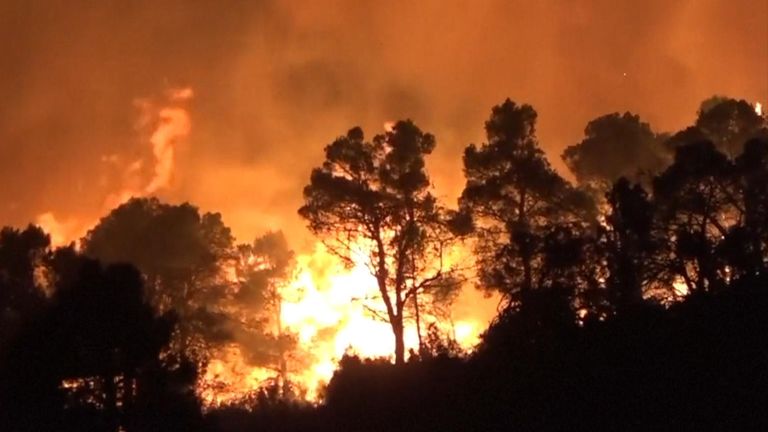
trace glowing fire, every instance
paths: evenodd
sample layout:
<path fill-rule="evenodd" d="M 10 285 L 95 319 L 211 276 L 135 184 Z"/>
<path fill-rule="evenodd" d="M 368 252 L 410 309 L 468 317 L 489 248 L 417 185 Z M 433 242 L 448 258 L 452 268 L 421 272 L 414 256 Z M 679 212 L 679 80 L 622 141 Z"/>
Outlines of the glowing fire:
<path fill-rule="evenodd" d="M 143 197 L 171 187 L 174 170 L 175 149 L 178 144 L 188 137 L 191 130 L 191 120 L 184 104 L 193 98 L 194 92 L 192 88 L 170 88 L 166 93 L 164 103 L 159 107 L 147 99 L 136 99 L 135 104 L 140 111 L 136 129 L 153 128 L 149 141 L 154 159 L 154 167 L 152 175 L 149 181 L 141 176 L 145 162 L 142 158 L 129 162 L 122 162 L 120 156 L 115 154 L 101 156 L 101 162 L 118 166 L 123 172 L 122 185 L 114 192 L 109 194 L 104 201 L 103 211 L 107 212 L 124 203 L 133 197 Z M 36 223 L 51 235 L 52 246 L 62 246 L 83 236 L 93 221 L 79 221 L 71 218 L 64 222 L 52 212 L 45 212 L 37 217 Z"/>
<path fill-rule="evenodd" d="M 312 253 L 297 256 L 297 276 L 281 290 L 281 321 L 285 330 L 296 334 L 298 338 L 298 354 L 301 366 L 289 372 L 289 380 L 297 384 L 305 390 L 304 398 L 317 401 L 323 387 L 331 378 L 339 359 L 346 353 L 352 353 L 365 357 L 391 357 L 394 349 L 394 339 L 389 324 L 375 317 L 369 310 L 379 307 L 377 282 L 365 264 L 361 254 L 356 257 L 352 268 L 346 268 L 319 243 Z M 247 367 L 239 350 L 228 350 L 220 357 L 214 359 L 200 383 L 199 392 L 208 405 L 217 405 L 234 401 L 263 385 L 269 379 L 275 376 L 276 372 L 265 368 Z M 456 319 L 451 323 L 439 322 L 440 329 L 451 335 L 463 349 L 470 350 L 476 345 L 492 314 L 485 317 L 480 314 L 469 318 Z M 416 327 L 411 322 L 404 333 L 406 349 L 418 350 L 418 336 Z"/>
<path fill-rule="evenodd" d="M 241 399 L 262 385 L 275 375 L 274 371 L 264 368 L 255 368 L 247 364 L 239 347 L 234 345 L 221 351 L 218 356 L 210 361 L 207 366 L 205 375 L 198 385 L 198 394 L 209 406 L 217 406 Z"/>
<path fill-rule="evenodd" d="M 38 216 L 35 222 L 36 225 L 40 227 L 50 236 L 51 246 L 54 247 L 66 246 L 70 242 L 79 237 L 79 228 L 77 221 L 73 220 L 68 220 L 64 221 L 60 220 L 51 212 L 47 212 Z"/>
<path fill-rule="evenodd" d="M 175 106 L 161 108 L 158 113 L 158 125 L 150 139 L 155 159 L 155 175 L 145 189 L 146 194 L 151 194 L 159 189 L 169 187 L 174 166 L 174 147 L 182 139 L 187 137 L 191 129 L 191 125 L 188 112 L 184 108 Z M 191 88 L 174 89 L 169 92 L 169 98 L 172 103 L 184 102 L 192 98 L 194 94 Z"/>
<path fill-rule="evenodd" d="M 756 115 L 762 116 L 763 114 L 762 104 L 760 102 L 756 102 L 754 106 L 755 112 L 758 114 Z"/>
<path fill-rule="evenodd" d="M 149 141 L 154 159 L 154 163 L 152 176 L 144 186 L 139 185 L 143 181 L 139 178 L 144 162 L 141 158 L 132 162 L 124 170 L 124 183 L 118 192 L 109 196 L 105 203 L 105 208 L 109 210 L 125 202 L 132 197 L 139 197 L 152 194 L 171 186 L 175 165 L 176 146 L 189 136 L 192 127 L 189 113 L 183 105 L 194 97 L 194 91 L 190 88 L 176 88 L 166 91 L 166 101 L 159 108 L 152 101 L 145 99 L 137 99 L 134 104 L 139 108 L 140 114 L 136 129 L 142 130 L 150 126 L 153 128 Z"/>
<path fill-rule="evenodd" d="M 346 268 L 318 242 L 312 252 L 296 256 L 296 271 L 291 281 L 280 288 L 280 322 L 276 331 L 296 335 L 298 347 L 287 361 L 286 378 L 303 390 L 299 396 L 311 400 L 317 400 L 325 383 L 330 379 L 340 358 L 348 351 L 364 357 L 390 357 L 394 350 L 394 339 L 390 325 L 373 314 L 384 315 L 375 279 L 365 265 L 364 254 L 356 254 L 352 268 Z M 136 130 L 149 131 L 148 142 L 151 146 L 153 159 L 126 160 L 119 155 L 104 155 L 100 160 L 123 173 L 120 185 L 105 201 L 103 206 L 105 213 L 134 197 L 150 195 L 170 188 L 173 180 L 176 149 L 190 134 L 192 125 L 185 104 L 195 96 L 191 88 L 170 89 L 161 103 L 147 99 L 135 100 L 140 112 Z M 248 363 L 246 355 L 237 343 L 215 352 L 198 384 L 198 393 L 208 406 L 226 404 L 246 397 L 276 378 L 280 372 L 276 368 L 258 367 Z M 479 340 L 479 336 L 495 313 L 496 300 L 483 298 L 466 289 L 463 295 L 475 297 L 456 299 L 457 310 L 465 309 L 458 319 L 440 320 L 425 314 L 426 319 L 420 328 L 423 335 L 429 323 L 436 323 L 441 331 L 453 337 L 463 349 L 471 349 Z M 40 215 L 37 222 L 51 235 L 53 244 L 58 247 L 81 237 L 93 221 L 64 220 L 50 212 Z M 406 350 L 419 351 L 418 333 L 413 322 L 408 322 L 404 335 Z M 390 132 L 396 123 L 385 122 L 384 129 Z M 145 167 L 152 167 L 151 178 L 147 178 Z M 248 261 L 255 266 L 260 263 Z"/>

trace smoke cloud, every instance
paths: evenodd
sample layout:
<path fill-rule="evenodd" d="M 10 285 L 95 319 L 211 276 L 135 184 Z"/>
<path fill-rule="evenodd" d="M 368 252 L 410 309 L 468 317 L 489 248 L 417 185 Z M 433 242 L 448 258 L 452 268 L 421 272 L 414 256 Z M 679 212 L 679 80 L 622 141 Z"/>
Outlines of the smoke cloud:
<path fill-rule="evenodd" d="M 613 1 L 473 1 L 445 0 L 369 2 L 334 0 L 312 2 L 144 0 L 134 1 L 18 1 L 0 3 L 0 220 L 4 224 L 22 225 L 51 210 L 62 220 L 94 220 L 103 213 L 104 200 L 124 186 L 124 171 L 115 169 L 115 161 L 153 160 L 148 138 L 136 130 L 136 98 L 162 94 L 171 88 L 194 88 L 195 98 L 184 102 L 192 127 L 184 146 L 155 149 L 158 160 L 172 156 L 174 187 L 161 193 L 170 201 L 189 200 L 207 210 L 221 211 L 242 242 L 267 229 L 282 228 L 299 249 L 307 234 L 296 214 L 311 167 L 321 163 L 323 146 L 352 126 L 361 125 L 369 135 L 382 132 L 384 122 L 407 117 L 438 137 L 438 146 L 429 166 L 439 194 L 451 204 L 462 185 L 460 153 L 469 142 L 482 140 L 482 126 L 492 106 L 507 97 L 534 105 L 540 114 L 539 137 L 556 167 L 563 168 L 557 157 L 563 148 L 578 141 L 588 120 L 608 112 L 632 110 L 659 130 L 674 130 L 692 122 L 699 102 L 714 93 L 766 102 L 768 94 L 768 3 L 749 0 Z M 165 165 L 139 167 L 154 170 L 159 182 L 165 181 Z"/>

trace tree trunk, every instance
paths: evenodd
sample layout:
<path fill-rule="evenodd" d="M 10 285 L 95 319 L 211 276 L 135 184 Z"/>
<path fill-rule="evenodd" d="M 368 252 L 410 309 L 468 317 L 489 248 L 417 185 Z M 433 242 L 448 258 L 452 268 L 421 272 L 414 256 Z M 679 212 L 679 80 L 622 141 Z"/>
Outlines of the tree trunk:
<path fill-rule="evenodd" d="M 404 339 L 404 329 L 401 315 L 392 320 L 391 324 L 395 340 L 395 364 L 400 365 L 405 363 L 404 356 L 405 352 Z"/>
<path fill-rule="evenodd" d="M 413 296 L 414 303 L 414 307 L 416 326 L 418 340 L 419 354 L 422 355 L 425 348 L 423 343 L 421 329 L 420 309 L 418 299 L 418 293 L 416 292 Z"/>
<path fill-rule="evenodd" d="M 282 299 L 278 293 L 276 303 L 276 316 L 277 330 L 280 350 L 279 353 L 279 389 L 281 398 L 285 398 L 287 396 L 289 388 L 288 377 L 287 364 L 285 348 L 283 344 L 283 333 L 281 313 L 282 311 Z"/>
<path fill-rule="evenodd" d="M 526 252 L 526 256 L 522 257 L 522 264 L 524 272 L 524 278 L 522 286 L 522 290 L 523 294 L 529 293 L 532 289 L 532 268 L 531 261 Z"/>
<path fill-rule="evenodd" d="M 527 193 L 527 191 L 524 187 L 520 192 L 520 199 L 517 212 L 517 229 L 525 228 L 525 240 L 522 246 L 521 257 L 524 274 L 524 278 L 522 288 L 522 292 L 524 295 L 528 293 L 532 290 L 532 257 L 529 249 L 530 247 L 530 234 L 528 224 L 527 214 L 525 204 Z"/>

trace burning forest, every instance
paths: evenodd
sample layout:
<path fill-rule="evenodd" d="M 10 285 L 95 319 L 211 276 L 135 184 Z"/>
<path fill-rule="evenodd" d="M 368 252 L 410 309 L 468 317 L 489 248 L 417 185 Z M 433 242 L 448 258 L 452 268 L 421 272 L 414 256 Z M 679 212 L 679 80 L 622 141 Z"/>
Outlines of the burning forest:
<path fill-rule="evenodd" d="M 8 60 L 0 70 L 0 93 L 7 103 L 0 116 L 0 379 L 0 429 L 18 431 L 210 431 L 655 430 L 695 426 L 723 430 L 760 430 L 768 427 L 761 413 L 768 396 L 766 342 L 768 295 L 768 147 L 768 6 L 746 1 L 536 3 L 483 1 L 476 4 L 331 1 L 296 3 L 267 1 L 222 3 L 144 0 L 124 5 L 7 2 L 0 7 L 0 49 Z"/>

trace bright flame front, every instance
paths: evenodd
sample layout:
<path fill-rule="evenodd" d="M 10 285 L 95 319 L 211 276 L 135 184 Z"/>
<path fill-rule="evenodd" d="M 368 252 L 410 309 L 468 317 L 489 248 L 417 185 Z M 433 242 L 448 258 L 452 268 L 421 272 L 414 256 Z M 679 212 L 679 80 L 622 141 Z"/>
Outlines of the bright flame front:
<path fill-rule="evenodd" d="M 281 289 L 281 325 L 285 331 L 296 334 L 298 339 L 298 367 L 289 370 L 288 379 L 303 388 L 305 399 L 316 402 L 321 396 L 323 387 L 331 378 L 339 361 L 345 353 L 352 353 L 366 358 L 391 357 L 394 350 L 394 337 L 390 325 L 380 318 L 383 312 L 375 278 L 371 274 L 361 254 L 351 268 L 346 268 L 319 243 L 312 253 L 298 256 L 296 277 Z M 228 350 L 220 357 L 214 358 L 200 384 L 200 394 L 208 405 L 219 405 L 238 401 L 245 395 L 268 383 L 277 375 L 276 371 L 261 367 L 248 367 L 237 350 Z M 462 349 L 471 350 L 477 343 L 488 322 L 487 317 L 475 315 L 471 318 L 456 319 L 450 323 L 440 322 L 439 327 L 457 341 Z M 412 322 L 405 328 L 405 349 L 418 351 L 419 344 L 417 330 Z M 422 323 L 422 335 L 426 331 Z"/>

